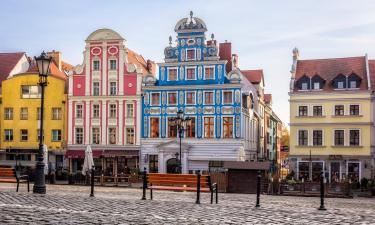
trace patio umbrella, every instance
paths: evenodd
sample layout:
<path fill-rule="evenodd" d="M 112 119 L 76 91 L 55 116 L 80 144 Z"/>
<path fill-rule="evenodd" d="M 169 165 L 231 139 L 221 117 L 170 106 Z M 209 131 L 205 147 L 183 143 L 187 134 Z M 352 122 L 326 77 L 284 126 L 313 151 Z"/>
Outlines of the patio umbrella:
<path fill-rule="evenodd" d="M 44 144 L 43 147 L 43 161 L 45 165 L 44 168 L 44 174 L 47 175 L 49 170 L 48 167 L 48 150 L 47 145 Z"/>
<path fill-rule="evenodd" d="M 94 165 L 93 156 L 92 151 L 90 145 L 88 145 L 85 151 L 85 155 L 84 164 L 82 170 L 82 174 L 84 175 L 92 169 L 93 169 Z"/>

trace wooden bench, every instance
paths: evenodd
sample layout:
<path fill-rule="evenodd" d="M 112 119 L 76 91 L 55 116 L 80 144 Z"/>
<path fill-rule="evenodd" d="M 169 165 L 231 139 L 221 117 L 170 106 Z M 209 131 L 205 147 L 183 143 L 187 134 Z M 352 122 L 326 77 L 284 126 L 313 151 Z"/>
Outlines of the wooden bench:
<path fill-rule="evenodd" d="M 20 175 L 12 168 L 0 168 L 0 182 L 3 183 L 17 183 L 16 193 L 17 192 L 18 192 L 20 183 L 27 183 L 27 188 L 29 193 L 30 188 L 29 187 L 29 176 L 27 175 Z"/>
<path fill-rule="evenodd" d="M 196 202 L 198 204 L 200 204 L 200 192 L 211 192 L 211 204 L 213 204 L 213 196 L 215 191 L 216 203 L 217 205 L 218 201 L 218 191 L 216 183 L 212 184 L 211 182 L 211 178 L 209 175 L 191 174 L 171 174 L 151 173 L 147 174 L 144 170 L 143 179 L 143 193 L 142 200 L 146 200 L 146 189 L 150 189 L 150 199 L 153 200 L 153 190 L 158 190 L 181 191 L 189 191 L 197 193 Z"/>

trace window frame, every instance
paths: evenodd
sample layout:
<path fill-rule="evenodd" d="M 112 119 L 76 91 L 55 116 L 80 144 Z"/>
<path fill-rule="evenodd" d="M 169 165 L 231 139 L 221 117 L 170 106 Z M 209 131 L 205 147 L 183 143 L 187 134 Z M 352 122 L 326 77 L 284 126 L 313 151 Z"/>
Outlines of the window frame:
<path fill-rule="evenodd" d="M 75 144 L 84 144 L 84 131 L 83 127 L 75 127 L 74 134 L 74 138 Z M 78 133 L 78 129 L 80 129 L 81 132 Z M 79 140 L 81 141 L 78 141 Z"/>
<path fill-rule="evenodd" d="M 93 104 L 92 107 L 92 118 L 96 118 L 94 119 L 100 118 L 100 110 L 101 112 L 100 108 L 100 104 Z M 96 108 L 95 106 L 97 106 L 97 110 Z M 96 115 L 97 113 L 97 117 Z"/>
<path fill-rule="evenodd" d="M 337 116 L 344 116 L 345 114 L 345 105 L 341 104 L 339 105 L 334 105 L 334 115 Z M 337 107 L 341 107 L 339 108 Z M 342 114 L 341 113 L 342 110 Z M 342 109 L 341 108 L 342 107 Z"/>
<path fill-rule="evenodd" d="M 343 129 L 334 129 L 333 132 L 333 142 L 334 146 L 345 146 L 345 130 Z M 342 137 L 336 137 L 336 131 L 338 131 L 342 132 Z M 340 140 L 340 143 L 337 141 Z M 341 142 L 342 139 L 342 144 L 340 144 Z"/>
<path fill-rule="evenodd" d="M 216 129 L 215 125 L 216 121 L 215 120 L 215 116 L 203 116 L 203 129 L 204 127 L 203 134 L 203 138 L 208 139 L 212 139 L 216 138 L 216 132 L 215 127 Z M 209 133 L 211 130 L 211 126 L 213 127 L 213 135 L 211 138 L 211 134 L 208 138 L 206 135 L 206 125 L 210 126 Z M 213 123 L 211 124 L 210 121 L 207 125 L 206 122 L 206 118 L 211 119 L 212 117 Z"/>
<path fill-rule="evenodd" d="M 109 84 L 109 94 L 110 96 L 114 96 L 117 95 L 117 82 L 115 81 L 110 81 Z M 114 83 L 114 87 L 113 85 Z"/>
<path fill-rule="evenodd" d="M 109 70 L 114 71 L 118 70 L 117 69 L 117 59 L 113 58 L 110 58 L 109 61 Z M 113 66 L 112 62 L 114 61 L 115 62 L 114 66 L 115 65 L 113 69 L 112 64 Z"/>
<path fill-rule="evenodd" d="M 160 117 L 150 117 L 150 127 L 149 125 L 150 129 L 149 127 L 150 132 L 149 135 L 150 133 L 150 138 L 160 138 L 161 134 L 160 129 L 161 131 L 160 126 Z M 157 128 L 158 135 L 156 136 L 153 135 L 154 131 L 153 133 L 154 130 L 152 129 L 157 126 L 154 126 L 152 122 L 154 122 L 152 121 L 156 120 L 158 121 Z"/>
<path fill-rule="evenodd" d="M 197 68 L 194 66 L 195 67 L 189 66 L 185 68 L 185 80 L 197 80 Z M 194 72 L 194 78 L 188 78 L 188 70 L 193 70 Z"/>
<path fill-rule="evenodd" d="M 234 138 L 234 117 L 232 116 L 223 116 L 222 119 L 222 138 L 228 139 L 229 138 Z M 229 135 L 225 135 L 225 127 L 229 128 L 227 127 L 230 126 L 231 126 L 231 131 L 232 135 L 231 136 Z M 230 123 L 226 123 L 225 125 L 224 120 L 226 118 L 232 119 L 231 120 L 231 125 Z"/>
<path fill-rule="evenodd" d="M 52 129 L 51 132 L 51 142 L 60 142 L 62 139 L 62 134 L 61 129 Z M 54 132 L 57 132 L 57 136 L 55 136 Z M 54 137 L 57 137 L 57 139 L 54 139 Z"/>
<path fill-rule="evenodd" d="M 195 48 L 186 48 L 185 51 L 185 60 L 188 61 L 195 61 L 197 57 L 197 52 Z M 192 58 L 188 58 L 188 53 L 189 51 L 193 51 L 194 52 L 193 56 L 195 57 Z"/>
<path fill-rule="evenodd" d="M 318 117 L 324 116 L 323 115 L 323 106 L 321 105 L 314 105 L 313 108 L 313 116 Z M 319 108 L 321 109 L 317 111 L 314 109 Z M 321 113 L 316 113 L 316 112 L 320 112 Z"/>
<path fill-rule="evenodd" d="M 203 101 L 204 105 L 214 105 L 215 103 L 215 91 L 211 90 L 213 91 L 203 91 L 203 99 L 204 97 Z M 206 98 L 206 93 L 212 93 L 212 101 L 211 103 L 207 103 Z"/>
<path fill-rule="evenodd" d="M 361 130 L 359 129 L 349 129 L 349 146 L 360 146 L 361 144 Z M 358 137 L 356 137 L 352 138 L 351 134 L 352 136 L 352 131 L 357 131 L 358 133 Z M 356 142 L 353 145 L 352 143 L 352 139 Z"/>
<path fill-rule="evenodd" d="M 130 118 L 134 118 L 135 117 L 134 112 L 134 103 L 126 103 L 126 117 Z M 129 112 L 131 108 L 131 115 Z M 130 106 L 132 107 L 129 107 Z"/>
<path fill-rule="evenodd" d="M 116 103 L 109 103 L 108 106 L 109 106 L 108 109 L 109 110 L 108 115 L 109 113 L 108 118 L 114 119 L 117 118 L 117 112 L 118 114 L 117 110 L 118 112 L 117 108 L 118 108 Z M 114 108 L 111 107 L 114 106 Z"/>
<path fill-rule="evenodd" d="M 4 129 L 4 141 L 7 142 L 12 142 L 14 139 L 14 134 L 13 129 Z M 10 133 L 7 133 L 8 132 Z M 10 138 L 7 138 L 8 137 Z"/>
<path fill-rule="evenodd" d="M 309 130 L 298 130 L 298 134 L 297 132 L 298 136 L 297 139 L 298 143 L 298 146 L 309 146 Z M 303 136 L 301 140 L 301 132 L 306 132 L 306 135 Z M 306 140 L 306 144 L 305 142 Z"/>
<path fill-rule="evenodd" d="M 222 104 L 225 105 L 229 105 L 233 104 L 233 99 L 234 97 L 233 90 L 222 90 Z M 227 103 L 229 102 L 225 102 L 225 93 L 231 93 L 231 102 Z"/>
<path fill-rule="evenodd" d="M 153 106 L 160 106 L 161 104 L 161 92 L 151 92 L 150 97 L 151 97 L 150 101 L 150 105 Z M 153 103 L 153 96 L 154 94 L 159 96 L 158 101 L 158 103 L 156 104 Z"/>
<path fill-rule="evenodd" d="M 14 111 L 13 107 L 5 107 L 4 109 L 4 113 L 5 117 L 4 115 L 4 120 L 13 120 L 14 115 Z"/>
<path fill-rule="evenodd" d="M 313 146 L 323 146 L 324 144 L 324 134 L 323 130 L 319 129 L 315 129 L 317 130 L 313 130 Z M 321 137 L 320 135 L 320 137 L 316 137 L 315 134 L 315 132 L 320 132 Z"/>
<path fill-rule="evenodd" d="M 350 104 L 349 107 L 349 115 L 354 116 L 359 116 L 360 114 L 360 105 L 358 104 Z M 354 107 L 354 109 L 351 108 Z"/>
<path fill-rule="evenodd" d="M 100 96 L 100 82 L 98 81 L 93 81 L 92 84 L 92 95 L 95 96 Z M 97 86 L 94 84 L 98 84 Z"/>
<path fill-rule="evenodd" d="M 28 140 L 28 130 L 26 129 L 20 129 L 20 142 L 27 142 Z M 23 131 L 26 131 L 26 134 L 23 133 Z M 26 139 L 22 139 L 25 137 L 26 137 Z"/>
<path fill-rule="evenodd" d="M 185 104 L 188 105 L 194 105 L 196 104 L 196 100 L 197 96 L 196 91 L 186 91 L 185 94 Z M 188 94 L 192 94 L 194 95 L 192 99 L 193 99 L 193 103 L 188 103 Z"/>
<path fill-rule="evenodd" d="M 28 108 L 26 107 L 21 107 L 20 110 L 20 120 L 28 120 Z M 24 110 L 26 111 L 23 111 Z"/>
<path fill-rule="evenodd" d="M 305 117 L 309 116 L 309 107 L 306 105 L 299 105 L 298 108 L 298 116 L 301 117 Z M 302 110 L 302 109 L 306 109 L 307 110 Z M 306 113 L 306 114 L 304 113 L 305 111 Z"/>
<path fill-rule="evenodd" d="M 176 92 L 167 92 L 167 101 L 168 105 L 178 105 L 178 93 Z M 170 96 L 168 95 L 173 94 L 175 95 L 175 103 L 170 103 Z"/>
<path fill-rule="evenodd" d="M 100 71 L 101 69 L 101 63 L 100 59 L 96 58 L 95 57 L 92 61 L 92 71 Z M 96 68 L 95 63 L 96 62 L 98 62 L 98 68 Z"/>
<path fill-rule="evenodd" d="M 96 145 L 100 144 L 101 140 L 101 134 L 100 136 L 101 131 L 100 127 L 92 127 L 91 130 L 91 143 L 95 145 Z M 99 132 L 94 132 L 94 129 L 98 131 Z M 94 141 L 97 139 L 97 142 Z"/>
<path fill-rule="evenodd" d="M 134 127 L 126 127 L 126 144 L 133 145 L 135 144 L 135 131 Z M 134 130 L 131 132 L 129 132 L 129 128 L 130 129 Z M 128 138 L 130 137 L 131 139 Z"/>
<path fill-rule="evenodd" d="M 117 127 L 111 127 L 113 126 L 109 127 L 108 128 L 108 144 L 111 145 L 115 145 L 118 143 L 118 139 L 117 141 L 118 137 L 117 132 L 118 132 Z M 114 135 L 114 142 L 111 141 L 112 135 Z M 110 132 L 114 130 L 116 132 L 112 133 L 114 132 Z"/>
<path fill-rule="evenodd" d="M 62 108 L 60 107 L 52 107 L 52 120 L 61 120 L 62 118 Z M 57 113 L 57 114 L 54 113 L 58 112 Z"/>
<path fill-rule="evenodd" d="M 83 106 L 83 104 L 75 104 L 75 118 L 80 119 L 84 118 L 83 117 L 84 112 L 82 111 L 84 111 Z M 79 106 L 81 107 L 80 110 L 78 110 Z M 80 113 L 80 114 L 78 113 L 79 111 Z"/>
<path fill-rule="evenodd" d="M 205 66 L 203 67 L 204 75 L 204 80 L 214 80 L 215 78 L 215 66 Z M 206 69 L 212 69 L 213 73 L 212 74 L 212 78 L 207 78 L 206 73 Z"/>
<path fill-rule="evenodd" d="M 176 81 L 180 80 L 177 78 L 179 77 L 178 72 L 178 70 L 179 72 L 178 67 L 168 67 L 167 72 L 168 70 L 167 75 L 167 81 Z M 171 70 L 175 70 L 176 72 L 176 76 L 175 74 L 176 78 L 177 79 L 172 80 L 171 78 L 170 80 L 170 72 Z"/>

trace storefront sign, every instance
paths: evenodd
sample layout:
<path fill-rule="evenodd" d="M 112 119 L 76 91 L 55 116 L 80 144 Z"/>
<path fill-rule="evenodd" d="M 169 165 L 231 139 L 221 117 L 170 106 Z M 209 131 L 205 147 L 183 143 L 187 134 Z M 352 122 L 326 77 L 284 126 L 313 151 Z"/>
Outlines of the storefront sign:
<path fill-rule="evenodd" d="M 343 158 L 343 156 L 341 155 L 329 155 L 329 160 L 342 160 Z"/>

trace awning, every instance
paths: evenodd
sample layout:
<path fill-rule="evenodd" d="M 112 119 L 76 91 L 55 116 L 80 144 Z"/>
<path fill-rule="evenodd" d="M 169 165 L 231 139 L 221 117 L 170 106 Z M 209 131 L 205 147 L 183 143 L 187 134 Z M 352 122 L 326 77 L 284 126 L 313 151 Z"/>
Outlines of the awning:
<path fill-rule="evenodd" d="M 67 150 L 65 154 L 65 157 L 70 158 L 84 158 L 85 156 L 85 150 Z M 98 158 L 103 155 L 103 150 L 94 150 L 91 152 L 93 152 L 93 156 L 94 158 Z"/>
<path fill-rule="evenodd" d="M 104 157 L 130 157 L 139 156 L 139 151 L 137 150 L 105 150 L 103 154 Z"/>

